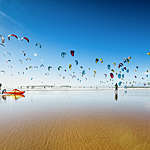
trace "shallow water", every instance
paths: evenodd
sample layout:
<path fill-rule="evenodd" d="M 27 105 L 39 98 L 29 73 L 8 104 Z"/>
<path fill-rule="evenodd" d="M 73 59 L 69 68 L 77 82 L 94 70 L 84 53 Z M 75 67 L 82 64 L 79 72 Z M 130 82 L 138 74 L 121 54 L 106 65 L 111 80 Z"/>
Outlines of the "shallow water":
<path fill-rule="evenodd" d="M 35 150 L 50 150 L 48 149 L 57 150 L 101 150 L 146 150 L 150 149 L 150 98 L 150 89 L 130 89 L 126 91 L 121 90 L 117 93 L 111 90 L 83 91 L 57 91 L 27 92 L 24 97 L 0 97 L 0 150 L 28 150 L 26 149 Z"/>

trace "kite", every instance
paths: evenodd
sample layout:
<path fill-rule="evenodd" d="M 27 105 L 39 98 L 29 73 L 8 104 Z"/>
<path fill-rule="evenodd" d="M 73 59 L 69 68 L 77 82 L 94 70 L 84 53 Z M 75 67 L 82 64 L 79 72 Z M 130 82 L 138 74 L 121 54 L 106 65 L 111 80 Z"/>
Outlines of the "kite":
<path fill-rule="evenodd" d="M 59 72 L 61 68 L 62 70 L 62 66 L 59 66 L 58 69 Z"/>
<path fill-rule="evenodd" d="M 41 68 L 45 66 L 43 65 L 42 63 L 40 66 Z"/>
<path fill-rule="evenodd" d="M 117 63 L 113 62 L 113 65 L 116 66 L 116 64 Z"/>
<path fill-rule="evenodd" d="M 96 65 L 98 63 L 99 59 L 97 58 L 95 59 Z"/>
<path fill-rule="evenodd" d="M 130 61 L 131 57 L 131 56 L 129 56 L 128 58 Z"/>
<path fill-rule="evenodd" d="M 81 69 L 83 69 L 83 66 L 80 66 Z"/>
<path fill-rule="evenodd" d="M 23 41 L 24 38 L 29 44 L 29 39 L 26 37 L 22 37 L 21 40 Z"/>
<path fill-rule="evenodd" d="M 35 45 L 36 47 L 39 46 L 39 48 L 43 48 L 42 47 L 40 43 L 36 43 Z"/>
<path fill-rule="evenodd" d="M 66 52 L 62 52 L 61 55 L 62 59 L 63 58 L 67 55 Z"/>
<path fill-rule="evenodd" d="M 140 67 L 136 66 L 136 70 L 137 69 Z"/>
<path fill-rule="evenodd" d="M 111 66 L 109 65 L 107 65 L 108 70 L 110 70 Z"/>
<path fill-rule="evenodd" d="M 9 36 L 8 34 L 8 39 L 9 41 L 11 36 L 16 38 L 17 40 L 18 38 L 18 36 L 14 34 L 10 34 Z"/>
<path fill-rule="evenodd" d="M 71 71 L 72 66 L 73 65 L 69 64 L 69 68 Z"/>
<path fill-rule="evenodd" d="M 32 66 L 29 66 L 29 69 L 32 69 Z"/>
<path fill-rule="evenodd" d="M 113 73 L 110 73 L 110 76 L 113 80 L 114 76 Z"/>
<path fill-rule="evenodd" d="M 82 77 L 86 74 L 84 69 L 82 72 Z"/>
<path fill-rule="evenodd" d="M 78 65 L 78 60 L 75 60 L 76 65 Z"/>
<path fill-rule="evenodd" d="M 48 66 L 48 71 L 50 71 L 52 67 L 53 66 Z"/>
<path fill-rule="evenodd" d="M 107 77 L 107 74 L 104 74 L 105 78 Z"/>
<path fill-rule="evenodd" d="M 73 57 L 74 55 L 74 50 L 71 50 L 70 53 Z"/>
<path fill-rule="evenodd" d="M 113 69 L 110 70 L 113 72 L 115 72 L 115 70 Z"/>
<path fill-rule="evenodd" d="M 118 78 L 120 79 L 121 78 L 121 74 L 118 74 Z"/>
<path fill-rule="evenodd" d="M 96 70 L 92 71 L 94 72 L 94 78 L 96 74 Z"/>
<path fill-rule="evenodd" d="M 5 39 L 1 34 L 0 36 L 2 45 L 3 44 L 5 43 Z"/>
<path fill-rule="evenodd" d="M 122 67 L 123 65 L 123 63 L 120 63 L 118 66 L 118 68 Z"/>
<path fill-rule="evenodd" d="M 117 84 L 120 86 L 121 86 L 122 82 L 121 81 Z"/>
<path fill-rule="evenodd" d="M 100 62 L 103 63 L 103 59 L 101 58 L 100 57 Z"/>
<path fill-rule="evenodd" d="M 26 60 L 27 62 L 28 60 L 31 61 L 31 58 L 27 57 Z"/>
<path fill-rule="evenodd" d="M 120 69 L 123 71 L 124 71 L 124 68 Z"/>

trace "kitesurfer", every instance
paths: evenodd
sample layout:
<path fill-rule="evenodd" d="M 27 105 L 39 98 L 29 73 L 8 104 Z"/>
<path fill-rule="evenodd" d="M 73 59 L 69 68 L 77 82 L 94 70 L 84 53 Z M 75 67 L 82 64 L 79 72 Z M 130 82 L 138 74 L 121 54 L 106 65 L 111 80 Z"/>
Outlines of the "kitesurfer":
<path fill-rule="evenodd" d="M 0 85 L 0 89 L 1 91 L 2 84 L 1 82 Z"/>
<path fill-rule="evenodd" d="M 2 92 L 3 95 L 5 91 L 6 93 L 6 89 L 3 89 Z"/>
<path fill-rule="evenodd" d="M 118 84 L 116 82 L 115 87 L 115 91 L 118 91 Z"/>

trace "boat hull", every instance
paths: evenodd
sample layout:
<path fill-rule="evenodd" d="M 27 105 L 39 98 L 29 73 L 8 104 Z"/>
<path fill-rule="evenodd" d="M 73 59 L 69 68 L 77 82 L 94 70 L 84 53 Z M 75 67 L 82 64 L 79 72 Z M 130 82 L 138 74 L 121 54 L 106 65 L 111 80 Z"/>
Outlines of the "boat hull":
<path fill-rule="evenodd" d="M 12 91 L 8 92 L 4 92 L 4 94 L 10 94 L 17 95 L 21 95 L 25 93 L 25 91 Z"/>

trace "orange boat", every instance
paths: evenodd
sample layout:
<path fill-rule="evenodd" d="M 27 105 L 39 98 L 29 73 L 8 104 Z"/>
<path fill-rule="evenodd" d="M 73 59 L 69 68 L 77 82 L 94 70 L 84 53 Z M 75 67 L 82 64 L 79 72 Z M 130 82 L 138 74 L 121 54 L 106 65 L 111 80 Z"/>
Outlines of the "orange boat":
<path fill-rule="evenodd" d="M 17 89 L 13 89 L 12 91 L 5 92 L 2 94 L 10 94 L 17 95 L 21 95 L 25 93 L 25 91 L 21 91 Z"/>

